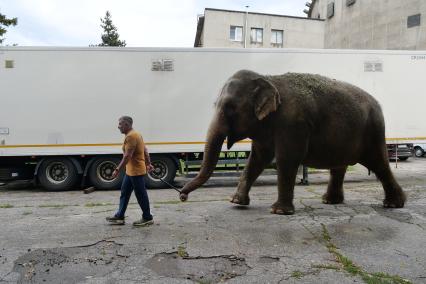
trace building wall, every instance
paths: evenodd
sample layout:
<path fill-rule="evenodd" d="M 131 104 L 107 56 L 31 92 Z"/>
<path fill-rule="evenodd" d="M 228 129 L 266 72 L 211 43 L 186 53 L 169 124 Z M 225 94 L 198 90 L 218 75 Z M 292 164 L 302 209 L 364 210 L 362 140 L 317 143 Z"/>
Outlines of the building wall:
<path fill-rule="evenodd" d="M 259 47 L 268 48 L 273 47 L 271 44 L 271 29 L 283 30 L 283 47 L 288 48 L 324 48 L 324 21 L 304 18 L 253 13 L 248 13 L 247 21 L 248 33 L 246 33 L 246 47 Z M 202 47 L 244 47 L 244 40 L 240 42 L 230 41 L 230 25 L 245 27 L 245 21 L 246 13 L 244 12 L 219 10 L 206 9 L 204 16 L 204 25 L 201 37 Z M 263 28 L 263 44 L 252 44 L 250 41 L 250 34 L 251 28 Z"/>
<path fill-rule="evenodd" d="M 354 4 L 350 6 L 346 6 L 346 0 L 314 0 L 311 9 L 311 17 L 316 18 L 319 14 L 325 21 L 324 48 L 331 48 L 372 49 L 405 49 L 418 50 L 426 49 L 426 0 L 356 0 Z M 407 17 L 416 14 L 421 14 L 420 19 L 420 26 L 407 27 Z M 327 18 L 327 5 L 334 2 L 334 14 L 332 18 Z"/>

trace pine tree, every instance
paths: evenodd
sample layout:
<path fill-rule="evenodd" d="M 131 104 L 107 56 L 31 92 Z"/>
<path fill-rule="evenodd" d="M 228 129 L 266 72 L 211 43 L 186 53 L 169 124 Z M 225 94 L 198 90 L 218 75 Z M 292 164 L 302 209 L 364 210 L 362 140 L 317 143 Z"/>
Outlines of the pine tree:
<path fill-rule="evenodd" d="M 17 24 L 17 18 L 14 18 L 10 19 L 6 18 L 6 16 L 0 13 L 0 44 L 2 44 L 4 39 L 3 37 L 2 39 L 3 33 L 4 35 L 7 31 L 5 27 L 11 26 L 9 25 L 16 26 Z"/>
<path fill-rule="evenodd" d="M 122 41 L 119 40 L 119 35 L 117 32 L 117 28 L 113 25 L 111 17 L 111 14 L 107 10 L 104 19 L 101 18 L 101 23 L 102 21 L 101 27 L 103 28 L 104 32 L 101 37 L 102 39 L 102 43 L 98 45 L 100 46 L 126 46 L 126 42 L 124 40 Z"/>

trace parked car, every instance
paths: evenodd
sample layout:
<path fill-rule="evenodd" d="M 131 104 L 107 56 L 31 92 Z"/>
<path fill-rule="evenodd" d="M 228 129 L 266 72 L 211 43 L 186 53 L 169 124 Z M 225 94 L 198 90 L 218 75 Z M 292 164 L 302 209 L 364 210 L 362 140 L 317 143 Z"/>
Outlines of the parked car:
<path fill-rule="evenodd" d="M 387 144 L 388 155 L 389 159 L 394 159 L 398 158 L 400 160 L 404 161 L 408 159 L 409 157 L 413 156 L 414 148 L 413 144 L 411 143 L 407 143 L 403 144 Z"/>
<path fill-rule="evenodd" d="M 414 144 L 414 153 L 416 157 L 421 157 L 425 155 L 426 151 L 426 143 L 422 144 Z"/>

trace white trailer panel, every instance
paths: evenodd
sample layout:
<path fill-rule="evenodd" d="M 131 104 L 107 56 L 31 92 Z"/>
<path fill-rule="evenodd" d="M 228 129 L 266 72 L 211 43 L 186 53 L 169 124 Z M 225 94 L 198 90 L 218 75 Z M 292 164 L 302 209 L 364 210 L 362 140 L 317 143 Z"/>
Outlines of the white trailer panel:
<path fill-rule="evenodd" d="M 223 84 L 232 74 L 241 69 L 248 69 L 264 74 L 280 74 L 288 72 L 298 72 L 315 73 L 352 83 L 364 89 L 375 97 L 382 105 L 386 123 L 386 136 L 389 141 L 426 141 L 424 78 L 426 71 L 426 51 L 313 50 L 301 49 L 251 49 L 111 48 L 50 48 L 0 47 L 0 90 L 1 94 L 0 121 L 0 156 L 86 155 L 95 154 L 117 154 L 121 152 L 122 136 L 116 128 L 118 118 L 122 115 L 131 115 L 135 121 L 135 128 L 141 131 L 152 153 L 199 152 L 203 150 L 206 131 L 213 112 L 213 104 Z M 155 63 L 172 62 L 172 71 L 152 71 Z M 235 145 L 233 150 L 250 150 L 249 140 Z"/>

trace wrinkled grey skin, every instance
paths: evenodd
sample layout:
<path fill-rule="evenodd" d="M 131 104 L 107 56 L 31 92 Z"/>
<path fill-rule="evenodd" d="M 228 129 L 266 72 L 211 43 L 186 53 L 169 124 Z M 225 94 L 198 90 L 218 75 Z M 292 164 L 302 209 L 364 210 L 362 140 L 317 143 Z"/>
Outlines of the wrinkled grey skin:
<path fill-rule="evenodd" d="M 183 187 L 180 199 L 186 201 L 189 193 L 199 187 L 208 180 L 217 163 L 222 144 L 226 138 L 228 149 L 237 141 L 247 138 L 252 139 L 252 148 L 248 163 L 241 176 L 236 193 L 231 197 L 231 202 L 241 205 L 249 205 L 249 191 L 253 183 L 275 156 L 278 173 L 278 199 L 272 206 L 271 212 L 277 214 L 294 214 L 293 196 L 296 174 L 300 164 L 315 168 L 330 169 L 330 178 L 327 190 L 323 197 L 323 202 L 329 204 L 344 203 L 343 182 L 347 166 L 359 163 L 375 173 L 382 184 L 385 192 L 384 207 L 403 208 L 406 197 L 390 170 L 385 141 L 385 131 L 384 120 L 380 106 L 374 98 L 359 88 L 347 83 L 334 80 L 318 75 L 290 73 L 277 76 L 263 76 L 252 71 L 242 70 L 233 75 L 225 84 L 216 103 L 216 111 L 209 128 L 202 166 L 198 175 Z"/>

